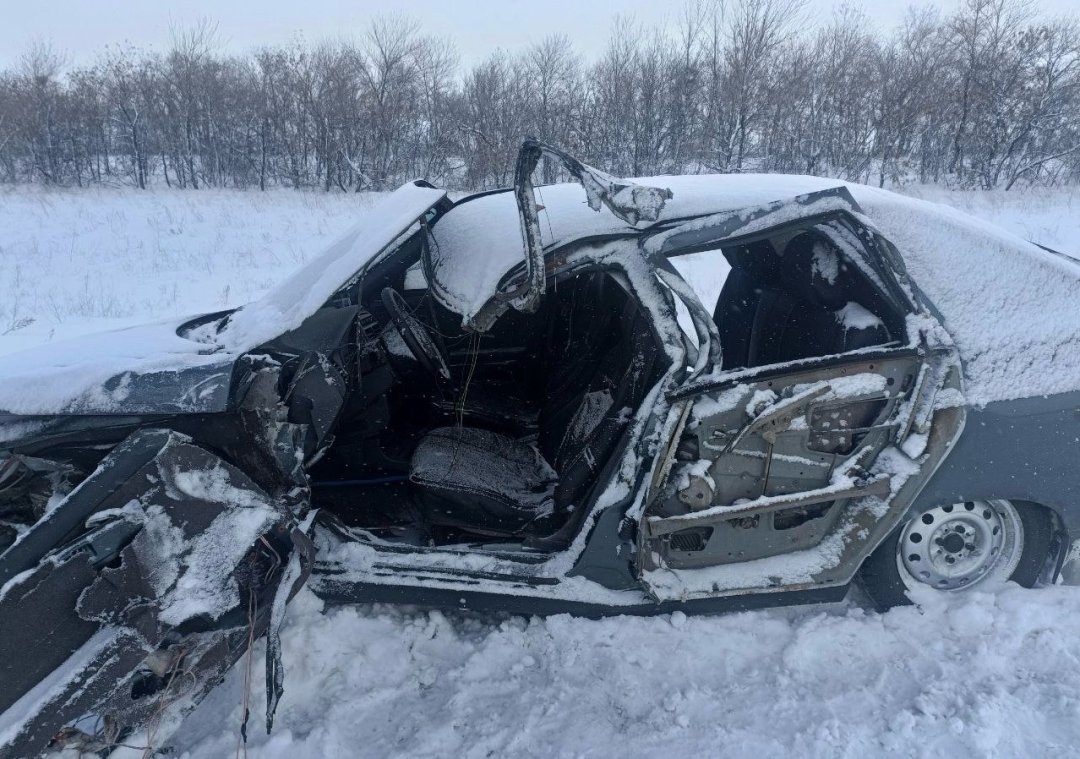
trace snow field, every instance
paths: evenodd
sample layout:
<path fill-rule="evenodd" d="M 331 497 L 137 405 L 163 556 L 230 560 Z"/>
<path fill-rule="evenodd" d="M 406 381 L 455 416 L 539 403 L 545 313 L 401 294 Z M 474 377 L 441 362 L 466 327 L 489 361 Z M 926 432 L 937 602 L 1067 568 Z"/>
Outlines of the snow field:
<path fill-rule="evenodd" d="M 673 615 L 646 619 L 484 618 L 381 607 L 326 608 L 306 590 L 290 606 L 284 633 L 285 692 L 271 737 L 260 727 L 264 695 L 260 645 L 255 653 L 248 758 L 319 757 L 646 757 L 679 753 L 731 757 L 792 756 L 805 757 L 1057 757 L 1075 755 L 1080 744 L 1080 589 L 1059 586 L 1035 591 L 1007 587 L 942 598 L 882 615 L 866 610 L 858 599 L 828 608 L 785 609 L 702 618 Z M 261 294 L 347 228 L 368 196 L 288 192 L 73 190 L 0 190 L 0 352 L 147 320 L 236 306 Z M 945 201 L 1045 245 L 1080 256 L 1080 192 L 956 193 L 913 186 L 905 191 L 928 200 Z M 244 661 L 229 676 L 172 739 L 177 757 L 233 757 L 240 723 Z M 695 283 L 718 289 L 720 279 L 701 276 Z"/>
<path fill-rule="evenodd" d="M 371 201 L 371 195 L 303 193 L 282 190 L 265 193 L 222 190 L 191 192 L 97 188 L 80 191 L 33 188 L 0 188 L 0 315 L 0 352 L 6 353 L 50 340 L 147 322 L 154 319 L 226 309 L 251 301 L 312 257 L 350 226 L 350 220 Z"/>
<path fill-rule="evenodd" d="M 255 725 L 247 755 L 253 759 L 315 759 L 319 757 L 646 757 L 671 756 L 859 758 L 873 756 L 950 757 L 1041 757 L 1073 755 L 1080 738 L 1080 591 L 1062 586 L 1027 592 L 1014 586 L 876 614 L 855 604 L 686 618 L 682 613 L 653 618 L 618 617 L 596 621 L 570 618 L 488 620 L 377 607 L 326 609 L 307 591 L 295 600 L 283 635 L 286 687 L 271 737 L 259 725 L 264 693 L 261 676 L 254 682 L 251 708 Z M 186 722 L 176 740 L 182 757 L 232 757 L 240 718 L 242 671 L 237 671 Z"/>

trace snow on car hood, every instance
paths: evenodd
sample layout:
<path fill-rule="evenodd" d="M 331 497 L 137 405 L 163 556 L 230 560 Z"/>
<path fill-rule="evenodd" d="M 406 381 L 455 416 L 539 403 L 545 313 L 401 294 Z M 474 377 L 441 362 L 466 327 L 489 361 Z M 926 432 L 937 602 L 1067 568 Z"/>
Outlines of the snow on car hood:
<path fill-rule="evenodd" d="M 25 350 L 0 356 L 0 411 L 10 414 L 33 415 L 62 413 L 176 413 L 223 409 L 227 398 L 234 356 L 222 353 L 207 345 L 179 337 L 176 331 L 182 320 L 170 319 L 145 325 L 48 343 Z"/>
<path fill-rule="evenodd" d="M 959 347 L 965 367 L 967 397 L 974 405 L 1080 389 L 1080 270 L 1079 265 L 1053 255 L 1016 236 L 945 205 L 908 198 L 889 191 L 832 179 L 802 176 L 742 174 L 644 177 L 627 180 L 641 185 L 670 188 L 673 194 L 660 216 L 660 222 L 730 210 L 753 209 L 767 203 L 845 185 L 873 224 L 898 248 L 914 281 L 942 314 L 946 326 Z M 468 198 L 445 214 L 432 230 L 440 258 L 439 284 L 455 297 L 455 308 L 467 321 L 495 292 L 502 277 L 523 260 L 522 239 L 513 194 L 506 192 Z M 584 237 L 633 229 L 605 211 L 592 212 L 580 184 L 563 184 L 536 188 L 543 244 L 548 247 Z"/>
<path fill-rule="evenodd" d="M 408 183 L 365 210 L 351 229 L 319 255 L 259 299 L 230 314 L 216 336 L 201 329 L 202 338 L 179 336 L 176 330 L 191 318 L 164 321 L 46 344 L 0 357 L 0 413 L 23 415 L 139 413 L 186 413 L 223 411 L 227 402 L 233 364 L 238 356 L 298 326 L 444 196 L 446 192 Z"/>

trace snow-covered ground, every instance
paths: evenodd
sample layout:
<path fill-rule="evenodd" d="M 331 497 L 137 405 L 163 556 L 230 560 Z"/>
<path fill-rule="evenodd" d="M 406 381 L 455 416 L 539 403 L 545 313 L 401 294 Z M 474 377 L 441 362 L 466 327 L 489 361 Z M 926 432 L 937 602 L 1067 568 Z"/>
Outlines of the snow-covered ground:
<path fill-rule="evenodd" d="M 649 619 L 487 619 L 378 607 L 324 609 L 307 591 L 295 600 L 283 634 L 286 688 L 272 736 L 258 730 L 263 690 L 260 667 L 255 665 L 248 757 L 558 757 L 659 756 L 676 752 L 725 757 L 794 756 L 1030 757 L 1075 755 L 1080 744 L 1080 588 L 1058 587 L 1026 592 L 1012 587 L 943 599 L 881 615 L 865 610 L 857 598 L 836 607 L 777 610 L 688 620 L 680 614 Z M 259 295 L 342 231 L 369 196 L 290 193 L 0 190 L 0 352 L 114 326 L 234 306 Z M 952 193 L 936 188 L 912 187 L 905 191 L 926 199 L 951 203 L 1034 241 L 1080 257 L 1080 192 Z M 243 702 L 243 662 L 176 734 L 174 757 L 234 756 Z"/>
<path fill-rule="evenodd" d="M 303 193 L 281 190 L 268 193 L 212 190 L 196 192 L 161 191 L 135 192 L 129 189 L 99 189 L 68 191 L 0 188 L 0 352 L 5 353 L 45 341 L 145 322 L 153 319 L 220 310 L 252 301 L 318 252 L 348 228 L 358 209 L 371 203 L 372 195 Z"/>
<path fill-rule="evenodd" d="M 258 732 L 247 752 L 251 758 L 302 759 L 325 757 L 635 757 L 692 756 L 758 759 L 762 757 L 1075 757 L 1080 735 L 1080 589 L 1059 587 L 1027 592 L 1015 587 L 877 615 L 853 604 L 827 609 L 776 610 L 705 618 L 613 618 L 595 622 L 565 617 L 497 622 L 379 608 L 338 608 L 324 612 L 312 595 L 298 598 L 285 634 L 286 689 L 272 737 Z M 237 672 L 186 723 L 182 740 L 193 757 L 233 756 L 240 713 L 242 673 Z M 263 702 L 256 696 L 252 714 L 259 715 Z"/>

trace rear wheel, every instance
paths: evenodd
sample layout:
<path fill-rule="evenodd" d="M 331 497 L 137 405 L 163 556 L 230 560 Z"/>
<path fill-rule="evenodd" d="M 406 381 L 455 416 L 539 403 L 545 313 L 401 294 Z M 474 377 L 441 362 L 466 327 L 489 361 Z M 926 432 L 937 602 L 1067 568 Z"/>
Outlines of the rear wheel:
<path fill-rule="evenodd" d="M 1039 577 L 1049 553 L 1054 530 L 1050 512 L 1035 506 L 1018 506 L 1006 500 L 982 500 L 939 506 L 924 512 L 898 527 L 875 551 L 862 566 L 861 577 L 865 589 L 880 608 L 911 604 L 909 592 L 918 587 L 928 587 L 944 592 L 960 592 L 979 585 L 1009 580 L 1025 587 L 1032 587 Z"/>

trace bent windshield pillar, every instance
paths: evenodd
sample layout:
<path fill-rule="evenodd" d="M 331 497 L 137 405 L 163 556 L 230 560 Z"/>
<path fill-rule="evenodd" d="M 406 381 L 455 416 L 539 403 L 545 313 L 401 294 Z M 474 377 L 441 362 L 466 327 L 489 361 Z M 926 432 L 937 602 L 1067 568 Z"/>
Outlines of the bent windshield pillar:
<path fill-rule="evenodd" d="M 516 162 L 514 192 L 521 227 L 526 263 L 525 277 L 516 287 L 500 294 L 500 299 L 519 311 L 531 312 L 536 309 L 543 294 L 545 281 L 543 248 L 541 243 L 538 211 L 532 179 L 533 173 L 541 157 L 546 156 L 559 162 L 585 189 L 588 205 L 598 213 L 604 204 L 616 217 L 633 226 L 642 221 L 657 221 L 667 200 L 673 197 L 671 189 L 642 186 L 620 179 L 582 163 L 568 153 L 533 138 L 526 138 L 521 145 Z"/>

